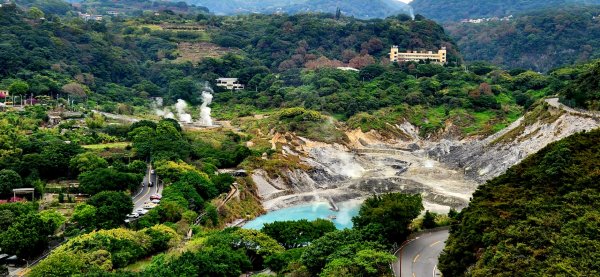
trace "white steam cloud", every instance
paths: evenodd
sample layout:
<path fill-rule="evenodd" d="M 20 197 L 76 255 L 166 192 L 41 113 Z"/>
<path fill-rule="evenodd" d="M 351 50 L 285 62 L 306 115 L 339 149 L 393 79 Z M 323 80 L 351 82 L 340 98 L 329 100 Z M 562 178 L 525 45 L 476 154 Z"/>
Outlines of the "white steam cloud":
<path fill-rule="evenodd" d="M 190 113 L 189 115 L 186 111 L 188 105 L 187 104 L 184 100 L 180 99 L 178 99 L 177 104 L 176 102 L 175 106 L 178 116 L 180 122 L 188 123 L 192 123 L 192 117 Z"/>
<path fill-rule="evenodd" d="M 203 102 L 200 109 L 200 124 L 204 126 L 213 126 L 213 121 L 211 117 L 211 108 L 207 106 L 210 105 L 212 101 L 213 97 L 212 93 L 214 92 L 207 82 L 202 93 L 202 98 Z"/>
<path fill-rule="evenodd" d="M 351 178 L 358 178 L 362 176 L 366 170 L 357 162 L 352 154 L 332 148 L 316 148 L 311 150 L 311 155 L 329 169 L 332 173 L 340 175 Z"/>

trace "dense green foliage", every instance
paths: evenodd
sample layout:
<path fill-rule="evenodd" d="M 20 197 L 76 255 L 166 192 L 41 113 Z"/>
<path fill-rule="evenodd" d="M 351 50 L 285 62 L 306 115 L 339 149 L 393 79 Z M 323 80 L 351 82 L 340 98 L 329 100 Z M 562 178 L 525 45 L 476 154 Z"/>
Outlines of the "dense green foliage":
<path fill-rule="evenodd" d="M 194 276 L 239 276 L 244 272 L 255 267 L 262 268 L 262 263 L 265 257 L 283 252 L 283 248 L 275 241 L 271 238 L 257 231 L 237 229 L 227 229 L 224 231 L 210 234 L 202 240 L 202 248 L 198 251 L 193 252 L 189 251 L 184 253 L 178 257 L 169 257 L 162 255 L 153 258 L 152 264 L 148 267 L 144 273 L 152 276 L 179 275 Z"/>
<path fill-rule="evenodd" d="M 104 15 L 104 17 L 112 17 L 107 15 L 107 12 L 119 12 L 118 16 L 133 16 L 158 12 L 162 12 L 168 14 L 178 13 L 179 14 L 185 14 L 208 13 L 209 11 L 207 8 L 190 5 L 183 1 L 145 1 L 127 0 L 115 2 L 113 1 L 101 1 L 85 0 L 80 2 L 81 4 L 81 9 L 90 13 Z"/>
<path fill-rule="evenodd" d="M 17 217 L 8 228 L 0 233 L 0 247 L 8 253 L 17 255 L 20 257 L 31 257 L 39 253 L 44 250 L 48 243 L 48 236 L 54 234 L 55 229 L 59 226 L 52 221 L 45 222 L 39 214 L 35 213 L 28 213 L 28 214 Z"/>
<path fill-rule="evenodd" d="M 38 20 L 44 17 L 44 13 L 48 14 L 63 15 L 67 14 L 70 11 L 72 11 L 72 8 L 68 1 L 56 0 L 16 0 L 11 2 L 15 3 L 21 7 L 28 8 L 28 14 L 31 19 Z M 35 9 L 35 12 L 31 11 Z"/>
<path fill-rule="evenodd" d="M 599 0 L 530 0 L 526 1 L 520 0 L 506 0 L 502 1 L 490 0 L 448 0 L 444 1 L 432 0 L 413 0 L 410 4 L 415 10 L 415 12 L 438 21 L 444 22 L 449 21 L 457 21 L 462 19 L 496 17 L 502 17 L 540 9 L 556 7 L 563 8 L 567 6 L 578 4 L 600 4 Z"/>
<path fill-rule="evenodd" d="M 421 195 L 389 194 L 385 194 L 380 196 L 374 196 L 365 200 L 361 207 L 358 215 L 352 219 L 355 227 L 361 231 L 372 240 L 385 242 L 390 244 L 394 242 L 401 243 L 407 238 L 411 231 L 409 228 L 410 223 L 420 214 L 423 208 Z"/>
<path fill-rule="evenodd" d="M 509 68 L 522 68 L 545 72 L 553 68 L 581 62 L 600 57 L 600 28 L 598 23 L 600 18 L 595 17 L 600 14 L 600 7 L 594 6 L 592 7 L 557 7 L 516 16 L 509 21 L 500 21 L 484 22 L 479 24 L 463 23 L 453 23 L 446 28 L 456 41 L 467 61 L 484 60 Z M 503 5 L 505 1 L 499 2 Z"/>
<path fill-rule="evenodd" d="M 376 242 L 366 240 L 358 230 L 347 230 L 331 232 L 316 240 L 307 247 L 301 257 L 301 262 L 311 274 L 316 275 L 321 272 L 328 273 L 324 269 L 330 271 L 337 270 L 338 264 L 343 263 L 348 267 L 347 269 L 353 271 L 355 266 L 359 268 L 355 271 L 359 272 L 364 269 L 361 264 L 349 263 L 346 261 L 358 258 L 357 253 L 364 251 L 372 251 L 382 253 L 384 257 L 391 254 L 385 253 L 385 246 Z M 379 268 L 382 270 L 369 276 L 384 276 L 389 275 L 390 267 Z"/>
<path fill-rule="evenodd" d="M 23 258 L 31 258 L 45 250 L 48 244 L 50 235 L 51 237 L 57 228 L 64 223 L 64 216 L 51 212 L 38 213 L 36 204 L 32 203 L 10 203 L 10 204 L 0 204 L 0 218 L 3 222 L 0 226 L 0 248 L 6 253 L 16 255 Z"/>
<path fill-rule="evenodd" d="M 322 219 L 317 219 L 317 220 L 310 222 L 306 220 L 292 221 L 281 221 L 265 224 L 261 231 L 275 240 L 287 249 L 291 249 L 306 246 L 314 240 L 323 236 L 323 235 L 336 229 L 334 224 L 330 221 Z"/>
<path fill-rule="evenodd" d="M 80 189 L 84 193 L 92 195 L 105 191 L 134 191 L 138 187 L 144 177 L 140 174 L 126 173 L 120 172 L 112 168 L 101 168 L 95 170 L 82 173 L 79 177 Z"/>
<path fill-rule="evenodd" d="M 89 199 L 87 203 L 95 208 L 95 225 L 100 229 L 108 229 L 115 228 L 121 225 L 127 214 L 129 214 L 133 209 L 133 204 L 130 196 L 120 192 L 110 191 L 102 191 Z"/>
<path fill-rule="evenodd" d="M 189 144 L 183 137 L 178 123 L 170 120 L 161 120 L 153 130 L 151 127 L 144 126 L 133 129 L 129 134 L 131 140 L 136 153 L 139 157 L 146 158 L 150 158 L 151 157 L 156 160 L 184 159 L 188 157 L 190 153 Z"/>
<path fill-rule="evenodd" d="M 12 170 L 6 169 L 2 169 L 4 170 L 0 170 L 0 195 L 4 197 L 7 197 L 11 195 L 13 189 L 22 187 L 22 179 L 20 175 L 16 172 Z"/>
<path fill-rule="evenodd" d="M 211 12 L 219 14 L 254 13 L 267 13 L 282 12 L 292 14 L 298 13 L 313 12 L 335 13 L 339 7 L 341 13 L 348 16 L 352 16 L 360 18 L 383 18 L 400 13 L 408 13 L 408 6 L 400 1 L 388 0 L 373 0 L 369 1 L 353 0 L 340 1 L 328 0 L 314 0 L 310 1 L 298 0 L 289 0 L 285 1 L 273 0 L 223 0 L 219 1 L 205 0 L 190 0 L 189 2 L 201 5 L 209 8 Z"/>
<path fill-rule="evenodd" d="M 451 234 L 444 252 L 440 258 L 440 268 L 445 276 L 595 276 L 600 274 L 600 266 L 598 262 L 600 255 L 599 233 L 600 223 L 600 189 L 598 181 L 600 177 L 600 129 L 586 133 L 581 133 L 551 144 L 510 169 L 504 174 L 479 187 L 475 193 L 469 207 L 462 211 L 459 218 L 459 224 L 451 229 Z"/>
<path fill-rule="evenodd" d="M 94 232 L 70 239 L 68 242 L 54 250 L 50 256 L 42 261 L 32 269 L 31 276 L 69 276 L 75 274 L 88 274 L 105 272 L 123 267 L 137 260 L 162 251 L 177 244 L 180 238 L 173 229 L 160 225 L 138 231 L 137 232 L 124 229 L 103 230 Z"/>
<path fill-rule="evenodd" d="M 93 99 L 104 103 L 103 108 L 108 111 L 117 111 L 117 104 L 104 102 L 108 100 L 137 105 L 144 104 L 147 96 L 166 96 L 169 104 L 179 98 L 198 105 L 199 80 L 212 81 L 217 77 L 240 77 L 245 84 L 258 75 L 254 81 L 258 86 L 266 76 L 268 81 L 261 87 L 268 88 L 274 76 L 268 73 L 289 71 L 285 76 L 292 76 L 309 61 L 315 62 L 322 56 L 361 67 L 373 62 L 375 58 L 385 57 L 391 44 L 396 44 L 406 49 L 452 47 L 450 40 L 434 22 L 425 20 L 411 21 L 403 17 L 366 21 L 349 18 L 334 19 L 327 15 L 271 16 L 254 15 L 229 18 L 210 16 L 196 17 L 192 15 L 144 15 L 139 18 L 96 22 L 50 17 L 43 21 L 32 21 L 27 19 L 23 11 L 8 5 L 0 8 L 0 25 L 4 26 L 0 32 L 3 42 L 0 46 L 0 63 L 4 65 L 0 70 L 0 88 L 8 88 L 14 81 L 23 80 L 30 86 L 27 92 L 35 95 L 68 94 L 78 101 Z M 219 46 L 238 48 L 226 52 L 231 52 L 226 59 L 208 59 L 200 65 L 187 62 L 173 62 L 179 54 L 177 47 L 178 42 L 196 43 L 209 40 Z M 161 28 L 160 23 L 189 25 L 201 31 L 184 31 Z M 456 51 L 451 51 L 450 56 L 456 56 Z"/>
<path fill-rule="evenodd" d="M 589 64 L 583 65 L 580 67 L 571 71 L 571 78 L 576 78 L 575 80 L 569 83 L 561 90 L 561 94 L 563 97 L 563 102 L 569 105 L 594 110 L 600 110 L 600 61 L 596 61 Z M 560 75 L 565 73 L 569 73 L 569 69 L 556 70 L 553 74 Z"/>
<path fill-rule="evenodd" d="M 277 222 L 265 225 L 262 232 L 235 228 L 196 234 L 184 251 L 158 255 L 153 258 L 151 264 L 145 268 L 141 275 L 158 276 L 170 275 L 203 276 L 238 276 L 249 269 L 258 270 L 268 268 L 282 275 L 299 276 L 391 276 L 390 264 L 396 257 L 386 251 L 392 245 L 372 233 L 374 228 L 361 228 L 337 230 L 331 222 L 324 220 L 311 221 L 295 221 Z M 405 230 L 416 215 L 410 214 L 413 209 L 421 210 L 420 196 L 411 196 L 399 194 L 389 194 L 382 198 L 374 197 L 367 200 L 369 204 L 362 209 L 362 214 L 353 220 L 363 222 L 370 222 L 367 227 L 382 221 L 392 226 Z M 395 212 L 393 216 L 387 216 L 378 212 L 390 214 Z M 406 208 L 406 213 L 395 211 Z"/>

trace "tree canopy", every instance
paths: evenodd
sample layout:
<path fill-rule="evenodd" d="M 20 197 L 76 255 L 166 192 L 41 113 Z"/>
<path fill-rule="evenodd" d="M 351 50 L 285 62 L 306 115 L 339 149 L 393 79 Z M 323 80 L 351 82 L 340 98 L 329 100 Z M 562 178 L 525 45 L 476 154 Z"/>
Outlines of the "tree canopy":
<path fill-rule="evenodd" d="M 103 229 L 109 229 L 121 226 L 129 213 L 133 210 L 133 203 L 130 196 L 121 192 L 109 191 L 103 191 L 96 194 L 89 199 L 87 203 L 95 208 L 95 217 L 94 221 L 96 227 Z M 78 210 L 78 219 L 86 221 L 90 220 L 91 214 L 93 210 L 84 206 Z"/>
<path fill-rule="evenodd" d="M 410 233 L 409 224 L 419 215 L 423 209 L 422 200 L 420 195 L 410 195 L 394 193 L 395 194 L 386 194 L 369 198 L 361 206 L 358 216 L 354 217 L 352 220 L 357 229 L 363 229 L 368 231 L 370 235 L 381 238 L 384 242 L 396 242 L 400 243 L 404 241 Z"/>

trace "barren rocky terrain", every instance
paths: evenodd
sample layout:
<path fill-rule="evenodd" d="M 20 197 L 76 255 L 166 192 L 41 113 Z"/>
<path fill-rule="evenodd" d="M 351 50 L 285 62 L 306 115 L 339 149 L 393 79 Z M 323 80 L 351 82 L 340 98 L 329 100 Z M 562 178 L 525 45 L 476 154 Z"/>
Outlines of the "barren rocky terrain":
<path fill-rule="evenodd" d="M 447 212 L 449 208 L 461 209 L 466 206 L 478 185 L 503 173 L 506 169 L 551 143 L 575 133 L 600 127 L 600 118 L 597 114 L 579 111 L 565 107 L 555 99 L 548 99 L 504 130 L 484 139 L 442 140 L 426 140 L 419 138 L 417 128 L 406 123 L 396 126 L 411 139 L 385 140 L 375 132 L 364 133 L 358 130 L 347 131 L 348 142 L 344 144 L 327 144 L 313 141 L 291 134 L 274 136 L 272 146 L 284 155 L 297 156 L 309 170 L 290 169 L 273 179 L 262 170 L 255 170 L 252 176 L 266 210 L 274 210 L 298 204 L 317 201 L 339 202 L 351 199 L 359 199 L 374 194 L 393 192 L 420 193 L 423 197 L 426 209 L 438 212 Z"/>

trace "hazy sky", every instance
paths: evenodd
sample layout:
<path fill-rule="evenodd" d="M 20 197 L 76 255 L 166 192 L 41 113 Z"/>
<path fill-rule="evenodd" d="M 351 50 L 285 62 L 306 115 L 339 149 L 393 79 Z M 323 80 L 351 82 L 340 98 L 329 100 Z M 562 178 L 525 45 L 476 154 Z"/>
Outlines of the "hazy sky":
<path fill-rule="evenodd" d="M 399 0 L 399 1 L 407 3 L 411 2 L 413 0 Z"/>

